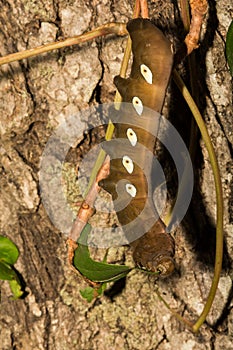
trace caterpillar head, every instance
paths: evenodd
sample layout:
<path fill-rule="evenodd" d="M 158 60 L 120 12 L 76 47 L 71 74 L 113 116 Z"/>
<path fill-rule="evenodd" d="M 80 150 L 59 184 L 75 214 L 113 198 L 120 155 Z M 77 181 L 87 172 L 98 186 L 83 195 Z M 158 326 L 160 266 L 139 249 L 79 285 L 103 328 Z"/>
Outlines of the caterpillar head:
<path fill-rule="evenodd" d="M 164 232 L 155 232 L 154 228 L 153 228 L 148 232 L 136 242 L 136 246 L 133 255 L 136 265 L 151 272 L 158 273 L 160 277 L 166 277 L 170 275 L 174 271 L 175 267 L 175 263 L 172 257 L 174 256 L 174 241 L 172 237 L 168 233 Z"/>

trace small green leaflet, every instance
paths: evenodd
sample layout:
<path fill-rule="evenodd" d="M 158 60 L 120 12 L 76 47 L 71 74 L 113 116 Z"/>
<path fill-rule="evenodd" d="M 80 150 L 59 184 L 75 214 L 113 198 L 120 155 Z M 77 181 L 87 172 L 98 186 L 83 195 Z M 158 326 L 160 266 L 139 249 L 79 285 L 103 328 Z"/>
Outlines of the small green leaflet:
<path fill-rule="evenodd" d="M 0 261 L 3 261 L 11 265 L 15 264 L 18 258 L 19 254 L 18 249 L 14 243 L 9 239 L 7 237 L 1 236 L 0 237 Z"/>
<path fill-rule="evenodd" d="M 81 234 L 80 238 L 78 242 L 79 244 L 75 252 L 74 259 L 74 265 L 79 272 L 90 280 L 97 282 L 110 282 L 115 281 L 126 276 L 133 268 L 124 265 L 120 265 L 108 264 L 104 262 L 98 262 L 91 259 L 89 251 L 87 244 L 86 246 L 88 235 L 91 230 L 91 225 L 87 223 Z M 79 241 L 82 241 L 82 244 L 79 243 Z"/>
<path fill-rule="evenodd" d="M 230 25 L 227 33 L 226 42 L 226 56 L 227 60 L 230 70 L 232 77 L 233 75 L 233 19 Z"/>
<path fill-rule="evenodd" d="M 84 288 L 86 289 L 80 290 L 80 292 L 81 296 L 89 302 L 90 302 L 98 296 L 99 296 L 103 293 L 106 288 L 106 283 L 104 283 L 97 289 L 90 287 L 91 286 Z"/>
<path fill-rule="evenodd" d="M 16 279 L 9 281 L 10 287 L 13 294 L 13 299 L 17 299 L 21 297 L 24 293 L 24 292 L 20 283 L 19 279 L 17 277 Z"/>
<path fill-rule="evenodd" d="M 11 266 L 8 264 L 2 261 L 0 261 L 0 280 L 13 280 L 15 277 L 15 273 Z"/>
<path fill-rule="evenodd" d="M 13 294 L 14 299 L 16 299 L 20 297 L 24 294 L 20 281 L 18 277 L 17 272 L 13 267 L 17 260 L 19 255 L 19 253 L 18 249 L 14 243 L 6 237 L 2 236 L 0 236 L 0 280 L 8 280 L 10 285 L 11 290 Z"/>

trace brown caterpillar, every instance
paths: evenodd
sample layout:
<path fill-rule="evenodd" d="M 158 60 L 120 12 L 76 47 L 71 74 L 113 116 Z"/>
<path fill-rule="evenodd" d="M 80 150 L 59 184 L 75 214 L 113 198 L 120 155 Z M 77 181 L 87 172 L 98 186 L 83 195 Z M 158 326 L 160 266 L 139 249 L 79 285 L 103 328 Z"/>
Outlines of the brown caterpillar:
<path fill-rule="evenodd" d="M 133 62 L 130 76 L 127 80 L 116 75 L 114 82 L 124 102 L 117 113 L 117 123 L 115 123 L 115 133 L 116 139 L 105 143 L 103 147 L 111 157 L 109 177 L 101 182 L 101 186 L 112 195 L 118 218 L 129 241 L 134 241 L 131 245 L 134 250 L 133 255 L 135 262 L 138 266 L 165 276 L 169 275 L 174 269 L 174 240 L 166 231 L 166 227 L 162 220 L 160 219 L 152 199 L 152 191 L 150 181 L 146 181 L 151 174 L 152 164 L 152 156 L 154 147 L 159 123 L 159 116 L 163 106 L 166 90 L 170 77 L 173 60 L 170 41 L 149 20 L 138 18 L 129 22 L 127 26 L 132 42 Z M 139 227 L 142 231 L 140 235 L 135 234 Z M 117 142 L 118 138 L 122 140 Z"/>

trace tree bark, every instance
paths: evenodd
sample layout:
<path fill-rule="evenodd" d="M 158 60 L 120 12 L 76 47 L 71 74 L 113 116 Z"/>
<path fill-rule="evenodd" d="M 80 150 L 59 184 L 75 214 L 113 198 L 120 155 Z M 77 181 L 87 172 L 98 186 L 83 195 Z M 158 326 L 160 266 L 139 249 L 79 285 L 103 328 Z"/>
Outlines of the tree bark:
<path fill-rule="evenodd" d="M 230 0 L 224 1 L 220 0 L 216 3 L 210 0 L 208 13 L 203 27 L 200 46 L 196 53 L 195 78 L 200 107 L 215 148 L 221 172 L 225 207 L 225 245 L 223 270 L 217 295 L 210 314 L 198 335 L 194 335 L 178 321 L 174 317 L 159 300 L 155 292 L 154 279 L 135 271 L 128 276 L 124 288 L 112 297 L 110 293 L 89 304 L 81 298 L 79 291 L 87 284 L 69 269 L 67 261 L 66 235 L 54 226 L 41 200 L 39 174 L 41 158 L 47 142 L 61 121 L 75 115 L 84 130 L 96 122 L 91 115 L 87 121 L 80 116 L 80 111 L 98 102 L 104 103 L 113 101 L 114 92 L 113 77 L 119 73 L 125 43 L 125 39 L 112 36 L 79 46 L 56 51 L 1 67 L 0 97 L 1 119 L 1 192 L 0 200 L 1 216 L 1 234 L 10 238 L 19 247 L 20 255 L 16 267 L 24 279 L 28 295 L 22 300 L 11 300 L 7 282 L 1 282 L 1 308 L 0 325 L 3 350 L 14 349 L 142 349 L 231 349 L 233 340 L 232 286 L 233 229 L 232 188 L 233 145 L 232 110 L 232 82 L 225 58 L 225 43 L 227 30 L 233 16 L 233 7 Z M 171 307 L 191 320 L 195 320 L 201 312 L 208 294 L 213 273 L 215 212 L 216 204 L 213 177 L 205 145 L 197 139 L 197 148 L 195 164 L 196 184 L 193 202 L 183 224 L 174 233 L 176 241 L 176 271 L 171 278 L 158 282 L 160 290 Z M 38 2 L 18 0 L 1 1 L 0 26 L 1 55 L 35 47 L 47 42 L 80 34 L 104 23 L 115 21 L 128 22 L 133 12 L 133 1 L 82 1 L 45 0 Z M 150 1 L 150 17 L 165 31 L 177 49 L 185 37 L 176 2 Z M 88 153 L 93 142 L 100 137 L 94 133 L 84 133 L 69 152 L 65 161 L 66 177 L 71 179 L 66 191 L 71 204 L 77 201 L 75 184 L 77 166 L 84 155 Z M 175 86 L 172 82 L 163 114 L 174 120 L 177 128 L 185 138 L 188 112 Z M 111 261 L 125 258 L 126 263 L 132 259 L 130 250 L 119 249 Z M 186 80 L 188 75 L 185 64 L 181 69 Z"/>

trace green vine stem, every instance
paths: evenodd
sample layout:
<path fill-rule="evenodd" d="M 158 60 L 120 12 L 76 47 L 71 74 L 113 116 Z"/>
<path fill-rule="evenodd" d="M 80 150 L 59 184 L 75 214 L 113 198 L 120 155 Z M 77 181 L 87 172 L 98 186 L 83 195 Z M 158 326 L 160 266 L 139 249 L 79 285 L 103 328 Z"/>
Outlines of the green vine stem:
<path fill-rule="evenodd" d="M 204 323 L 212 305 L 217 289 L 221 271 L 222 266 L 223 246 L 223 206 L 222 187 L 220 173 L 218 164 L 214 149 L 209 135 L 205 124 L 196 104 L 195 103 L 183 81 L 175 69 L 173 75 L 174 80 L 177 86 L 181 92 L 189 107 L 195 119 L 198 126 L 207 149 L 210 161 L 213 171 L 215 185 L 217 204 L 217 210 L 216 239 L 216 247 L 215 260 L 214 275 L 208 297 L 207 301 L 201 314 L 196 322 L 192 328 L 193 332 L 197 332 L 203 323 Z"/>

